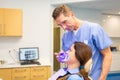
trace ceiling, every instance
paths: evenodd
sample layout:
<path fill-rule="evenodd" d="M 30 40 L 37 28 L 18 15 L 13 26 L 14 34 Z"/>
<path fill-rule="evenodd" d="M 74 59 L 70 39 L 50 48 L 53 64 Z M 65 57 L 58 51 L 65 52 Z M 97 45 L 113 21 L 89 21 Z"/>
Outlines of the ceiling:
<path fill-rule="evenodd" d="M 106 13 L 112 13 L 117 14 L 120 10 L 120 0 L 96 0 L 94 1 L 95 0 L 91 1 L 79 2 L 75 3 L 77 2 L 66 4 L 69 6 L 71 6 L 77 8 L 82 8 L 95 9 L 101 10 Z"/>

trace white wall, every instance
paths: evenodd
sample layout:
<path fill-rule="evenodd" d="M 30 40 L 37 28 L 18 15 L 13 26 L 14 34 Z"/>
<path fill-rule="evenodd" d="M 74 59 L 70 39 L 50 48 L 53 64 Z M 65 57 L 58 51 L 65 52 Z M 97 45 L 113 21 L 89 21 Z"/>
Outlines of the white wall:
<path fill-rule="evenodd" d="M 95 1 L 93 0 L 51 0 L 51 4 L 56 4 L 54 5 L 59 4 L 63 4 L 68 3 L 66 4 L 71 3 L 75 3 L 80 2 L 91 1 Z"/>
<path fill-rule="evenodd" d="M 4 59 L 9 63 L 14 63 L 13 59 L 8 55 L 9 50 L 11 50 L 11 54 L 16 60 L 18 56 L 19 55 L 15 56 L 17 54 L 15 53 L 14 55 L 14 50 L 12 49 L 16 49 L 18 52 L 18 48 L 23 47 L 39 47 L 40 61 L 41 63 L 52 64 L 52 56 L 51 54 L 53 49 L 52 48 L 52 36 L 52 28 L 50 22 L 50 1 L 48 0 L 0 0 L 0 8 L 15 8 L 22 9 L 23 13 L 23 36 L 21 37 L 0 37 L 0 59 Z"/>
<path fill-rule="evenodd" d="M 101 12 L 103 11 L 95 9 L 83 8 L 79 8 L 71 7 L 70 5 L 71 10 L 74 12 L 77 17 L 78 18 L 82 20 L 85 20 L 98 23 L 101 24 L 102 20 L 102 17 Z"/>
<path fill-rule="evenodd" d="M 120 37 L 120 16 L 110 15 L 103 15 L 103 20 L 104 18 L 103 25 L 103 26 L 105 30 L 108 34 L 110 37 Z"/>

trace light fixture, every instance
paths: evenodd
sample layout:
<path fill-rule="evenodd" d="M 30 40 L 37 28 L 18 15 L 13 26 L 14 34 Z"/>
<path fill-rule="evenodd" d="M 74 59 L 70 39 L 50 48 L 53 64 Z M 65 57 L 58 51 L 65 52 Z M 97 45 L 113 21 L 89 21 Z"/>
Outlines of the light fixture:
<path fill-rule="evenodd" d="M 105 20 L 104 18 L 103 22 L 107 21 Z"/>
<path fill-rule="evenodd" d="M 110 15 L 115 16 L 120 16 L 120 14 L 110 13 L 102 13 L 102 15 L 108 15 L 110 18 Z"/>
<path fill-rule="evenodd" d="M 110 18 L 112 16 L 109 15 L 106 17 Z"/>
<path fill-rule="evenodd" d="M 120 11 L 117 13 L 120 14 Z"/>

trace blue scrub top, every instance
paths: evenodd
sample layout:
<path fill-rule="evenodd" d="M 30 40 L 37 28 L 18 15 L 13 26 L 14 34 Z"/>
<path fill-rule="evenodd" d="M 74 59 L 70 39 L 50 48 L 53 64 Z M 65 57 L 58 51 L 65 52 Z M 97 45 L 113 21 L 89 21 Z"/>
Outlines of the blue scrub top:
<path fill-rule="evenodd" d="M 78 30 L 76 34 L 76 36 L 73 31 L 65 31 L 65 32 L 62 39 L 62 49 L 65 51 L 69 50 L 69 49 L 74 42 L 83 42 L 87 44 L 91 47 L 92 51 L 92 55 L 93 63 L 92 68 L 90 73 L 90 77 L 91 76 L 93 80 L 98 80 L 98 79 L 100 75 L 100 73 L 102 69 L 102 63 L 103 57 L 101 53 L 100 54 L 100 50 L 102 50 L 108 47 L 112 44 L 112 42 L 110 38 L 108 36 L 104 31 L 102 27 L 98 24 L 85 21 L 83 23 Z"/>

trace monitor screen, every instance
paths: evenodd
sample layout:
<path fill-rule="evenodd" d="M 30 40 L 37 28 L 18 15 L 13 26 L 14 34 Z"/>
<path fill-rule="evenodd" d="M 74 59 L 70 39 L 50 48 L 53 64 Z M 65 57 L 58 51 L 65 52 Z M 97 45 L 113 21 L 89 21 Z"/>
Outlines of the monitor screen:
<path fill-rule="evenodd" d="M 29 47 L 27 48 L 19 48 L 19 60 L 22 61 L 28 61 L 35 60 L 39 59 L 39 48 L 37 47 Z"/>

